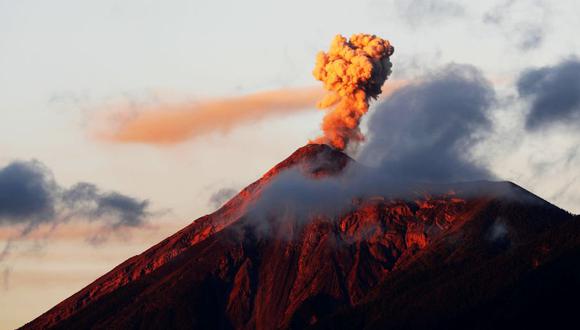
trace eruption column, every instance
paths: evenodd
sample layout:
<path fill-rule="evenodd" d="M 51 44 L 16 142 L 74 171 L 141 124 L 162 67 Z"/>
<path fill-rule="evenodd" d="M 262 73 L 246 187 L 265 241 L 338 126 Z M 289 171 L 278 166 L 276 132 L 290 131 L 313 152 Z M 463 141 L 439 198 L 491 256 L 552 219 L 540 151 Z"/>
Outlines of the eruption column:
<path fill-rule="evenodd" d="M 350 141 L 361 142 L 364 138 L 359 128 L 361 117 L 368 111 L 370 99 L 376 99 L 381 92 L 381 88 L 390 73 L 392 65 L 389 58 L 394 53 L 394 48 L 388 41 L 372 35 L 364 34 L 355 34 L 348 40 L 341 35 L 335 36 L 328 52 L 318 52 L 313 74 L 316 79 L 322 81 L 325 88 L 328 92 L 317 106 L 322 109 L 329 109 L 325 116 L 321 127 L 324 134 L 313 142 L 329 144 L 336 149 L 344 150 Z"/>

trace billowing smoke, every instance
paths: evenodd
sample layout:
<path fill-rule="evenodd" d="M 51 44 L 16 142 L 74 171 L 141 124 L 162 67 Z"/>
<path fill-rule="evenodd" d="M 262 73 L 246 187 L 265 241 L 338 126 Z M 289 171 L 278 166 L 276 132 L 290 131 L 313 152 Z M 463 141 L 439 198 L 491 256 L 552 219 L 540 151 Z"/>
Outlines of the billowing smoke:
<path fill-rule="evenodd" d="M 355 34 L 348 40 L 341 35 L 337 35 L 332 41 L 329 51 L 318 53 L 313 74 L 317 80 L 322 81 L 328 93 L 318 104 L 318 108 L 330 110 L 323 119 L 322 128 L 324 135 L 315 140 L 315 142 L 328 144 L 337 149 L 344 150 L 350 141 L 361 142 L 364 138 L 359 128 L 362 116 L 368 111 L 370 99 L 376 99 L 381 92 L 381 87 L 390 73 L 392 65 L 388 58 L 393 54 L 394 49 L 388 41 L 372 35 L 364 34 Z"/>
<path fill-rule="evenodd" d="M 424 77 L 420 81 L 400 89 L 376 107 L 368 122 L 368 142 L 363 145 L 358 157 L 361 162 L 376 166 L 386 175 L 396 178 L 428 182 L 443 182 L 466 181 L 493 178 L 484 161 L 473 156 L 474 151 L 478 146 L 482 139 L 487 137 L 493 129 L 491 113 L 496 100 L 496 94 L 491 84 L 477 68 L 468 65 L 450 64 Z"/>
<path fill-rule="evenodd" d="M 254 206 L 252 215 L 258 218 L 282 212 L 307 221 L 314 215 L 320 214 L 331 218 L 347 212 L 355 206 L 357 200 L 379 196 L 389 199 L 417 199 L 424 195 L 443 195 L 453 190 L 462 196 L 499 196 L 521 200 L 528 198 L 511 184 L 479 181 L 496 178 L 486 166 L 486 160 L 471 153 L 493 130 L 491 112 L 498 99 L 492 85 L 477 68 L 467 65 L 451 64 L 395 91 L 376 108 L 370 118 L 368 140 L 362 147 L 358 156 L 359 163 L 352 163 L 339 176 L 329 177 L 314 180 L 297 169 L 291 169 L 279 174 L 264 190 Z M 323 168 L 325 163 L 321 162 L 309 168 Z"/>

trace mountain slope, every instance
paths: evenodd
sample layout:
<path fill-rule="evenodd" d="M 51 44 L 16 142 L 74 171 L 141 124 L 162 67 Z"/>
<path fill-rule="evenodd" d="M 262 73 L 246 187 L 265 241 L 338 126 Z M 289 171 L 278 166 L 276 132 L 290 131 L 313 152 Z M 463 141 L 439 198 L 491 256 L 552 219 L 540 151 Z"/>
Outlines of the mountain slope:
<path fill-rule="evenodd" d="M 572 216 L 513 184 L 505 182 L 480 182 L 450 185 L 425 186 L 410 198 L 376 196 L 353 200 L 351 207 L 337 216 L 310 215 L 305 219 L 283 210 L 272 216 L 257 218 L 251 207 L 270 182 L 287 169 L 297 168 L 312 180 L 338 175 L 352 161 L 347 156 L 324 145 L 308 145 L 295 152 L 213 214 L 200 218 L 187 227 L 138 256 L 131 258 L 24 327 L 29 329 L 51 328 L 223 328 L 254 329 L 357 326 L 383 327 L 385 311 L 396 310 L 393 301 L 401 301 L 399 309 L 407 311 L 409 319 L 417 318 L 413 308 L 424 308 L 419 294 L 413 299 L 407 294 L 415 290 L 424 295 L 432 291 L 435 298 L 451 290 L 458 292 L 456 300 L 467 299 L 474 281 L 461 274 L 472 274 L 480 268 L 510 265 L 519 257 L 515 274 L 539 268 L 552 257 L 551 251 L 567 251 L 565 247 L 542 249 L 541 236 L 573 223 Z M 453 277 L 464 276 L 455 287 L 444 280 L 435 291 L 427 283 L 438 283 L 439 277 L 429 277 L 431 269 L 447 276 L 448 265 L 454 269 Z M 407 324 L 403 312 L 397 326 Z M 439 303 L 440 309 L 446 312 L 448 305 Z M 517 276 L 505 283 L 518 283 Z M 539 251 L 521 255 L 520 251 Z M 489 300 L 498 291 L 491 290 Z M 576 241 L 566 243 L 575 248 Z"/>
<path fill-rule="evenodd" d="M 218 210 L 212 214 L 200 218 L 194 221 L 188 226 L 137 256 L 130 258 L 97 280 L 64 301 L 26 326 L 43 328 L 57 323 L 75 313 L 90 303 L 111 292 L 154 271 L 185 251 L 190 247 L 217 233 L 240 217 L 268 182 L 280 172 L 299 165 L 305 171 L 314 176 L 332 175 L 341 171 L 351 159 L 343 153 L 321 145 L 310 145 L 298 150 L 285 160 L 275 166 L 258 180 L 247 187 Z"/>
<path fill-rule="evenodd" d="M 580 225 L 578 219 L 542 205 L 511 203 L 499 200 L 457 230 L 444 235 L 411 261 L 403 264 L 368 295 L 366 300 L 355 307 L 341 310 L 315 325 L 316 329 L 459 329 L 568 328 L 577 323 L 576 311 L 577 298 L 580 293 Z"/>

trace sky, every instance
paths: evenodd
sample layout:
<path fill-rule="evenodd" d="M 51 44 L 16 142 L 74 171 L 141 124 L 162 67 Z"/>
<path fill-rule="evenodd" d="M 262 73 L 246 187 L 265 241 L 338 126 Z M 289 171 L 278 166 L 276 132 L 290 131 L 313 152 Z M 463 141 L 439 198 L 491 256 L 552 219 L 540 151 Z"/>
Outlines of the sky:
<path fill-rule="evenodd" d="M 369 146 L 350 153 L 354 158 L 372 163 L 378 133 L 405 115 L 382 115 L 381 109 L 405 109 L 405 104 L 430 93 L 436 98 L 438 85 L 454 89 L 453 77 L 443 74 L 459 66 L 490 83 L 483 92 L 478 85 L 472 90 L 495 95 L 486 105 L 486 122 L 476 127 L 486 132 L 477 140 L 468 134 L 472 126 L 465 126 L 452 142 L 469 141 L 469 156 L 497 179 L 513 181 L 570 212 L 580 213 L 580 84 L 578 24 L 580 5 L 575 1 L 493 1 L 483 2 L 444 0 L 292 1 L 144 1 L 0 0 L 0 329 L 23 325 L 131 256 L 138 253 L 219 206 L 229 196 L 259 178 L 267 170 L 318 134 L 323 112 L 316 109 L 316 98 L 323 89 L 311 74 L 317 52 L 326 49 L 335 34 L 372 33 L 389 40 L 395 46 L 392 73 L 384 88 L 408 81 L 418 86 L 375 102 L 361 127 L 369 136 Z M 192 114 L 186 134 L 169 142 L 106 138 L 102 135 L 152 109 L 161 115 L 184 109 Z M 399 135 L 425 143 L 433 136 Z M 237 111 L 231 124 L 217 124 Z M 202 129 L 199 111 L 206 111 L 205 123 Z M 454 111 L 442 111 L 441 116 L 454 117 Z M 212 121 L 215 110 L 224 115 Z M 390 146 L 401 154 L 412 155 L 400 149 Z"/>

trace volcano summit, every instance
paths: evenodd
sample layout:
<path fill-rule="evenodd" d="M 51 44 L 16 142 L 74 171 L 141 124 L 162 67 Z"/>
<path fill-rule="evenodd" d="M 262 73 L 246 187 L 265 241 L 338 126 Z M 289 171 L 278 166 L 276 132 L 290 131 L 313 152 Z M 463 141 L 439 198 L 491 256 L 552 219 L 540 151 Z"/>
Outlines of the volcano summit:
<path fill-rule="evenodd" d="M 216 212 L 203 217 L 139 255 L 131 258 L 23 327 L 27 329 L 66 328 L 132 329 L 137 328 L 253 329 L 354 328 L 492 328 L 548 325 L 557 326 L 572 321 L 580 286 L 580 228 L 577 218 L 510 182 L 478 182 L 436 185 L 406 185 L 403 193 L 374 194 L 377 190 L 347 199 L 344 205 L 334 205 L 335 212 L 295 212 L 293 203 L 263 203 L 286 199 L 283 195 L 272 195 L 272 187 L 292 170 L 314 185 L 342 181 L 354 167 L 363 172 L 348 155 L 324 145 L 312 144 L 299 149 L 233 198 Z"/>

